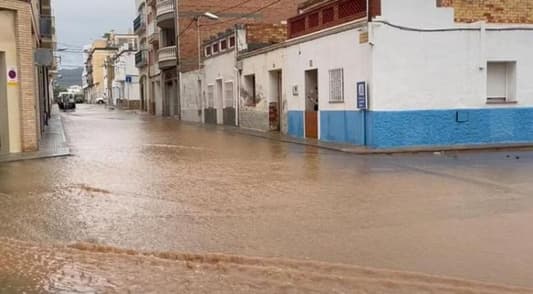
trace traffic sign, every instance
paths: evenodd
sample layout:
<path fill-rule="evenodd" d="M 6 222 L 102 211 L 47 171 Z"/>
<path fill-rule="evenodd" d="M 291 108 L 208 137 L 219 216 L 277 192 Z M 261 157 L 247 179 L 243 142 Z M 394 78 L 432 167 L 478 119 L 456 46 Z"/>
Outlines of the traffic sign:
<path fill-rule="evenodd" d="M 357 83 L 357 108 L 363 110 L 369 109 L 368 108 L 368 103 L 367 86 L 366 82 L 362 81 Z"/>

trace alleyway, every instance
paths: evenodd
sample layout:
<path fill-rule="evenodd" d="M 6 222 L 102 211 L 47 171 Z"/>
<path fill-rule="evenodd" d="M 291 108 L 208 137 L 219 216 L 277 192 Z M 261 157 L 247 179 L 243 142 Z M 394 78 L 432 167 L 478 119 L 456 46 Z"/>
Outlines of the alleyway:
<path fill-rule="evenodd" d="M 168 261 L 145 260 L 118 254 L 104 256 L 93 253 L 112 251 L 108 247 L 129 249 L 138 252 L 168 252 L 198 254 L 208 260 L 220 261 L 221 257 L 203 256 L 210 253 L 251 257 L 240 259 L 241 271 L 234 267 L 220 271 L 233 283 L 232 293 L 310 291 L 323 292 L 365 289 L 362 284 L 381 287 L 380 280 L 399 281 L 390 293 L 414 293 L 414 289 L 430 289 L 432 280 L 441 290 L 447 287 L 486 287 L 459 281 L 380 272 L 372 273 L 341 266 L 311 265 L 301 261 L 322 262 L 412 272 L 512 286 L 533 287 L 533 241 L 531 225 L 533 218 L 533 152 L 510 152 L 376 156 L 359 156 L 266 140 L 134 113 L 107 110 L 103 107 L 81 105 L 77 111 L 62 114 L 73 157 L 0 164 L 0 256 L 6 256 L 7 263 L 0 261 L 0 285 L 12 290 L 58 289 L 49 284 L 80 292 L 93 289 L 114 289 L 129 285 L 126 280 L 154 282 L 151 286 L 141 284 L 130 290 L 145 293 L 164 281 L 206 293 L 215 288 L 195 288 L 193 274 L 185 275 L 190 261 L 198 261 L 199 257 L 172 257 L 188 265 L 181 267 Z M 210 287 L 231 288 L 212 275 L 200 275 Z M 163 272 L 189 279 L 186 285 L 166 277 Z M 295 273 L 310 273 L 312 267 L 322 279 L 299 276 Z M 486 286 L 487 294 L 510 290 Z M 342 276 L 341 280 L 325 279 L 326 275 Z M 273 284 L 268 284 L 262 276 L 272 277 Z M 236 272 L 242 274 L 241 280 L 234 277 Z M 277 259 L 261 261 L 257 257 Z M 65 262 L 76 259 L 78 265 Z"/>

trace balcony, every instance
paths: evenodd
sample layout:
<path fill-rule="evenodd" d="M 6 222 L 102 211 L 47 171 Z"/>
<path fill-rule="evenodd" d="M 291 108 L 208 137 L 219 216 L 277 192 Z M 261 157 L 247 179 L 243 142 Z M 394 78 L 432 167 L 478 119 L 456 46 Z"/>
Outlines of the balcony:
<path fill-rule="evenodd" d="M 367 0 L 337 0 L 339 1 L 329 2 L 306 11 L 302 14 L 289 19 L 288 22 L 288 35 L 289 39 L 298 37 L 335 26 L 352 21 L 366 18 L 367 14 Z"/>
<path fill-rule="evenodd" d="M 150 65 L 149 72 L 150 77 L 156 76 L 160 74 L 159 64 L 156 61 L 155 63 Z"/>
<path fill-rule="evenodd" d="M 143 15 L 139 15 L 134 21 L 133 23 L 134 25 L 134 30 L 135 34 L 139 34 L 145 31 L 146 27 L 145 21 Z"/>
<path fill-rule="evenodd" d="M 145 50 L 140 50 L 142 51 L 138 51 L 135 55 L 135 63 L 137 68 L 141 68 L 146 67 L 148 58 L 147 57 L 147 51 Z"/>
<path fill-rule="evenodd" d="M 157 12 L 156 17 L 157 15 L 157 25 L 162 28 L 173 28 L 175 25 L 175 1 L 173 0 L 158 0 L 156 6 Z"/>
<path fill-rule="evenodd" d="M 51 16 L 42 15 L 40 19 L 40 28 L 41 46 L 42 48 L 55 49 L 55 40 L 56 42 L 55 35 L 55 17 Z"/>
<path fill-rule="evenodd" d="M 158 56 L 159 68 L 161 69 L 165 69 L 169 68 L 174 67 L 177 65 L 176 51 L 176 47 L 175 45 L 173 46 L 165 47 L 158 50 Z"/>
<path fill-rule="evenodd" d="M 148 40 L 150 43 L 154 43 L 159 42 L 159 28 L 154 24 L 156 23 L 152 22 L 148 24 L 148 31 L 147 29 Z"/>

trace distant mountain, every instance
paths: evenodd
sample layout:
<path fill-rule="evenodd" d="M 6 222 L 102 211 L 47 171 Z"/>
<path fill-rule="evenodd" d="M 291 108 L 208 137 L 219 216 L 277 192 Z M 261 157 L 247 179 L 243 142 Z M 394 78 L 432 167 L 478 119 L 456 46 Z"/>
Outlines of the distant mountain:
<path fill-rule="evenodd" d="M 80 67 L 79 68 L 69 69 L 61 69 L 59 72 L 60 77 L 58 80 L 58 85 L 59 85 L 66 88 L 73 85 L 77 85 L 81 86 L 82 84 L 82 77 L 83 69 L 84 68 Z"/>

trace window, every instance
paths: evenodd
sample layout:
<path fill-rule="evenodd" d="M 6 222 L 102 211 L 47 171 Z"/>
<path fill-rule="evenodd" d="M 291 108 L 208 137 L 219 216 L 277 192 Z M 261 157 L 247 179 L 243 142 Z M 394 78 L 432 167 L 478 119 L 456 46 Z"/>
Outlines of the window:
<path fill-rule="evenodd" d="M 230 82 L 226 82 L 224 86 L 225 91 L 224 102 L 224 106 L 225 108 L 229 108 L 234 107 L 234 85 L 232 81 L 228 81 Z"/>
<path fill-rule="evenodd" d="M 230 49 L 231 48 L 235 47 L 236 41 L 236 40 L 235 36 L 231 36 L 233 37 L 230 37 L 229 42 Z"/>
<path fill-rule="evenodd" d="M 487 103 L 501 103 L 513 101 L 515 100 L 516 84 L 516 62 L 488 62 L 487 67 Z"/>
<path fill-rule="evenodd" d="M 207 94 L 207 107 L 210 108 L 214 108 L 214 85 L 208 85 Z"/>
<path fill-rule="evenodd" d="M 344 79 L 343 70 L 342 68 L 340 69 L 334 69 L 329 71 L 330 85 L 330 96 L 329 101 L 335 103 L 340 102 L 344 102 Z"/>
<path fill-rule="evenodd" d="M 227 40 L 225 39 L 223 40 L 222 40 L 220 44 L 221 48 L 221 51 L 223 51 L 227 49 L 228 48 L 227 44 Z"/>
<path fill-rule="evenodd" d="M 248 75 L 244 77 L 244 88 L 243 95 L 245 99 L 245 105 L 248 106 L 255 106 L 257 102 L 256 91 L 256 86 L 255 75 Z"/>
<path fill-rule="evenodd" d="M 212 48 L 213 47 L 209 46 L 205 48 L 205 56 L 211 56 L 212 52 Z"/>
<path fill-rule="evenodd" d="M 213 49 L 213 54 L 215 54 L 219 52 L 219 43 L 216 43 L 212 45 Z"/>

